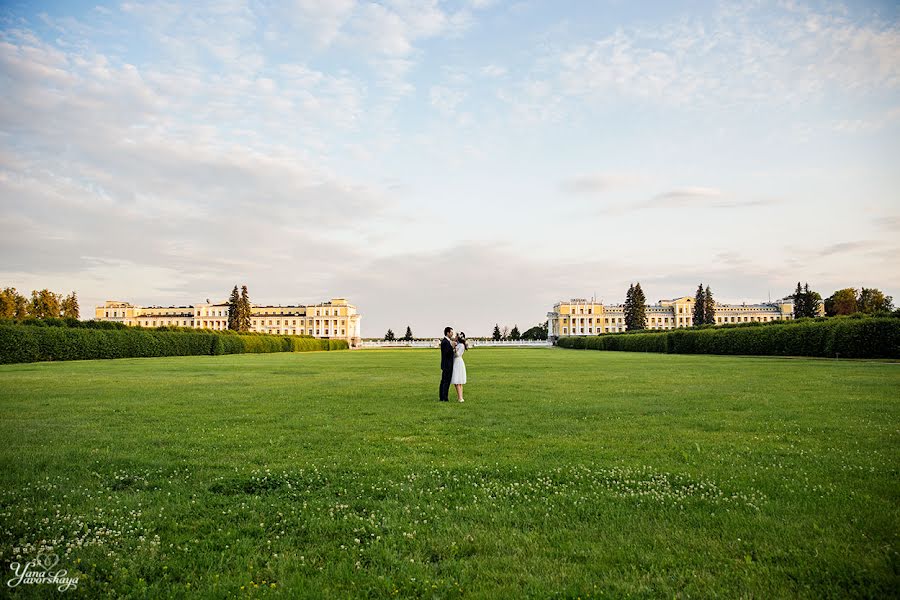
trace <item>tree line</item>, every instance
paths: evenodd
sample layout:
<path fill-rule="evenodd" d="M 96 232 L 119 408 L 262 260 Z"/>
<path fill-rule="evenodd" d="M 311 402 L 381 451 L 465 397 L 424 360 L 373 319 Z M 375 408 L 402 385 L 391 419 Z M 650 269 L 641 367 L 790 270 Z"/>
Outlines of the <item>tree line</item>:
<path fill-rule="evenodd" d="M 491 337 L 494 341 L 542 340 L 546 340 L 548 336 L 548 326 L 546 321 L 520 333 L 520 331 L 516 323 L 511 329 L 507 326 L 502 327 L 496 323 Z M 405 335 L 401 338 L 397 338 L 393 330 L 389 328 L 384 337 L 384 341 L 413 341 L 414 337 L 410 326 L 407 326 Z"/>
<path fill-rule="evenodd" d="M 80 318 L 80 311 L 76 292 L 74 291 L 67 295 L 56 293 L 46 289 L 32 291 L 30 298 L 26 298 L 13 287 L 6 287 L 0 291 L 0 319 L 21 320 L 28 318 Z"/>
<path fill-rule="evenodd" d="M 794 293 L 787 296 L 794 303 L 794 319 L 819 317 L 819 307 L 823 304 L 826 316 L 849 315 L 854 313 L 875 314 L 889 313 L 894 310 L 893 299 L 876 288 L 845 288 L 837 291 L 823 301 L 820 294 L 810 289 L 808 282 L 802 284 L 798 282 Z M 647 329 L 646 299 L 639 282 L 631 285 L 626 293 L 624 308 L 624 322 L 627 330 Z M 704 286 L 702 282 L 696 290 L 692 318 L 692 326 L 715 325 L 715 300 L 709 285 Z"/>
<path fill-rule="evenodd" d="M 406 332 L 402 338 L 398 338 L 402 341 L 412 341 L 414 338 L 410 325 L 406 327 Z M 389 329 L 384 337 L 384 341 L 397 341 L 396 336 L 392 329 Z"/>
<path fill-rule="evenodd" d="M 891 296 L 886 296 L 882 291 L 875 288 L 862 288 L 858 290 L 854 288 L 846 288 L 836 291 L 830 296 L 824 300 L 824 308 L 827 316 L 848 315 L 858 313 L 871 314 L 888 313 L 894 310 L 893 300 Z"/>
<path fill-rule="evenodd" d="M 548 336 L 548 325 L 546 321 L 521 332 L 516 324 L 511 328 L 505 326 L 501 328 L 499 324 L 495 324 L 491 338 L 493 341 L 546 340 Z"/>

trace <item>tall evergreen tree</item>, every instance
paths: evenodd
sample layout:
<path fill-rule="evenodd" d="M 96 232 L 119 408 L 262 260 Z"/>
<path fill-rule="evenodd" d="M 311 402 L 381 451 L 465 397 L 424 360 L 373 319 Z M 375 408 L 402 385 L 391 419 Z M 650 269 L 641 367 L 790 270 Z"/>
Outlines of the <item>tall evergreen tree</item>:
<path fill-rule="evenodd" d="M 623 310 L 626 329 L 632 329 L 634 321 L 634 285 L 631 283 L 627 291 Z"/>
<path fill-rule="evenodd" d="M 715 325 L 715 300 L 708 284 L 705 289 L 704 298 L 704 324 L 709 325 Z"/>
<path fill-rule="evenodd" d="M 818 310 L 821 299 L 821 295 L 809 289 L 808 282 L 802 287 L 798 281 L 796 290 L 792 296 L 794 303 L 794 318 L 815 317 L 818 315 Z"/>
<path fill-rule="evenodd" d="M 513 327 L 509 334 L 509 339 L 516 341 L 520 339 L 521 335 L 519 330 L 517 324 L 513 326 Z"/>
<path fill-rule="evenodd" d="M 384 338 L 385 341 L 394 341 L 395 339 L 395 335 L 392 329 L 388 329 L 388 330 Z"/>
<path fill-rule="evenodd" d="M 246 332 L 251 330 L 251 317 L 252 313 L 250 300 L 248 290 L 246 284 L 241 286 L 240 308 L 239 331 Z"/>
<path fill-rule="evenodd" d="M 695 295 L 695 300 L 693 310 L 693 320 L 692 322 L 693 326 L 699 326 L 705 324 L 705 308 L 706 304 L 705 299 L 705 292 L 702 282 L 698 287 L 697 291 Z"/>
<path fill-rule="evenodd" d="M 804 292 L 806 308 L 806 316 L 812 318 L 818 316 L 818 310 L 822 300 L 821 295 L 818 293 L 809 289 L 808 283 L 805 283 L 804 288 Z"/>
<path fill-rule="evenodd" d="M 499 324 L 495 324 L 495 326 L 492 335 L 492 339 L 495 341 L 500 341 L 502 338 L 502 334 L 500 329 Z"/>
<path fill-rule="evenodd" d="M 793 299 L 794 307 L 794 318 L 800 318 L 806 314 L 805 303 L 806 299 L 804 295 L 802 287 L 798 280 L 795 292 L 791 297 Z"/>
<path fill-rule="evenodd" d="M 413 339 L 413 334 L 410 326 L 408 325 L 403 339 L 406 341 L 412 341 Z"/>
<path fill-rule="evenodd" d="M 634 285 L 632 293 L 632 323 L 627 329 L 641 330 L 646 329 L 647 325 L 646 304 L 646 299 L 639 282 Z"/>
<path fill-rule="evenodd" d="M 237 285 L 234 285 L 233 289 L 229 298 L 228 305 L 228 309 L 227 328 L 230 330 L 239 331 L 240 327 L 239 327 L 241 312 L 241 306 L 240 297 Z"/>

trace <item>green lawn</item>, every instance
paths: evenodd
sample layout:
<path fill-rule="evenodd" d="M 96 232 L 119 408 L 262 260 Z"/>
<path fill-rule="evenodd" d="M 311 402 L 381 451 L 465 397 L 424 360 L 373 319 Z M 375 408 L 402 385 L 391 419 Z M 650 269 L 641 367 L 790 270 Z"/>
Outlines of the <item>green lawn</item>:
<path fill-rule="evenodd" d="M 541 349 L 474 349 L 466 354 L 469 377 L 465 404 L 437 402 L 439 352 L 410 350 L 182 357 L 0 366 L 2 490 L 0 494 L 0 562 L 10 578 L 9 562 L 33 557 L 47 543 L 80 583 L 70 594 L 146 597 L 418 597 L 855 597 L 896 596 L 900 579 L 900 363 L 673 355 Z M 22 585 L 3 593 L 59 596 L 51 585 Z"/>

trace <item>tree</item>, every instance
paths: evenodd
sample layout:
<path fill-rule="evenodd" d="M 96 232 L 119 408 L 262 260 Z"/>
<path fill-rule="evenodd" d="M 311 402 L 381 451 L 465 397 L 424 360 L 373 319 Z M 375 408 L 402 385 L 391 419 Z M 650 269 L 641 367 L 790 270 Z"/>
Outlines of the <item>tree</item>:
<path fill-rule="evenodd" d="M 502 338 L 502 334 L 500 329 L 499 324 L 495 324 L 495 326 L 492 335 L 492 339 L 495 341 L 500 341 Z"/>
<path fill-rule="evenodd" d="M 17 293 L 15 288 L 8 287 L 0 291 L 0 319 L 13 319 L 15 316 L 15 297 Z"/>
<path fill-rule="evenodd" d="M 793 300 L 794 304 L 794 318 L 800 318 L 801 316 L 805 316 L 806 311 L 805 304 L 806 300 L 800 282 L 798 281 L 794 294 L 790 296 Z"/>
<path fill-rule="evenodd" d="M 406 332 L 403 338 L 406 341 L 412 341 L 413 339 L 413 334 L 411 330 L 411 328 L 408 324 L 406 331 Z"/>
<path fill-rule="evenodd" d="M 21 319 L 27 316 L 27 302 L 26 298 L 17 292 L 16 288 L 12 287 L 8 287 L 0 291 L 0 319 Z"/>
<path fill-rule="evenodd" d="M 521 340 L 546 340 L 548 336 L 547 322 L 545 322 L 530 328 L 521 334 Z"/>
<path fill-rule="evenodd" d="M 242 285 L 241 290 L 241 294 L 239 306 L 239 331 L 246 332 L 251 330 L 251 317 L 252 313 L 250 300 L 248 290 L 246 285 Z"/>
<path fill-rule="evenodd" d="M 39 291 L 32 291 L 31 300 L 28 304 L 27 310 L 29 315 L 38 318 L 60 317 L 60 296 L 57 294 L 46 289 Z"/>
<path fill-rule="evenodd" d="M 815 317 L 819 316 L 819 308 L 822 303 L 822 299 L 820 294 L 809 289 L 808 282 L 804 287 L 804 293 L 806 297 L 808 317 Z"/>
<path fill-rule="evenodd" d="M 646 307 L 646 299 L 639 282 L 634 285 L 632 296 L 632 324 L 627 327 L 631 329 L 639 330 L 646 329 L 647 324 Z"/>
<path fill-rule="evenodd" d="M 62 317 L 73 318 L 77 319 L 80 318 L 80 313 L 76 292 L 74 290 L 62 300 L 60 308 Z"/>
<path fill-rule="evenodd" d="M 794 302 L 794 318 L 815 317 L 818 315 L 818 308 L 821 301 L 821 295 L 809 289 L 808 282 L 802 288 L 799 281 L 795 291 L 791 297 Z"/>
<path fill-rule="evenodd" d="M 869 314 L 880 312 L 890 312 L 893 308 L 892 296 L 885 296 L 880 290 L 873 288 L 861 288 L 857 302 L 859 311 Z"/>
<path fill-rule="evenodd" d="M 395 341 L 395 336 L 394 332 L 390 329 L 389 328 L 384 338 L 385 341 Z"/>
<path fill-rule="evenodd" d="M 517 341 L 521 339 L 521 335 L 518 328 L 516 323 L 513 327 L 509 334 L 509 338 L 512 340 Z"/>
<path fill-rule="evenodd" d="M 699 326 L 705 324 L 705 311 L 706 301 L 704 288 L 702 282 L 698 287 L 697 291 L 695 295 L 695 300 L 693 310 L 693 326 Z"/>
<path fill-rule="evenodd" d="M 229 298 L 228 305 L 228 312 L 227 327 L 229 330 L 240 331 L 241 305 L 240 296 L 237 285 L 234 285 L 233 289 Z"/>
<path fill-rule="evenodd" d="M 502 329 L 501 338 L 503 340 L 508 340 L 509 338 L 509 327 L 505 325 Z"/>
<path fill-rule="evenodd" d="M 829 316 L 848 315 L 858 312 L 857 290 L 854 288 L 846 288 L 835 291 L 830 297 L 825 299 L 824 304 L 826 315 Z"/>
<path fill-rule="evenodd" d="M 634 319 L 634 285 L 631 283 L 627 291 L 623 310 L 626 329 L 631 329 Z"/>
<path fill-rule="evenodd" d="M 709 325 L 715 325 L 715 300 L 708 284 L 705 289 L 704 298 L 704 324 Z"/>

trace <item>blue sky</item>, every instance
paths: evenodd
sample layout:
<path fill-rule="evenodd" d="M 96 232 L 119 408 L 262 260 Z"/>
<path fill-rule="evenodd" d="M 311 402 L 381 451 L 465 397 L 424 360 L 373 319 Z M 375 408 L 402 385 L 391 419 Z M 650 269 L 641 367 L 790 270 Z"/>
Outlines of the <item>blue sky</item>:
<path fill-rule="evenodd" d="M 640 280 L 650 300 L 691 293 L 702 280 L 724 301 L 756 301 L 785 295 L 799 279 L 826 295 L 843 286 L 874 286 L 900 296 L 897 262 L 900 225 L 900 8 L 889 2 L 568 2 L 295 0 L 291 2 L 4 3 L 0 9 L 0 195 L 4 216 L 0 232 L 2 285 L 78 291 L 84 310 L 110 297 L 145 304 L 180 304 L 222 298 L 234 283 L 248 283 L 254 301 L 289 304 L 345 295 L 360 306 L 367 337 L 410 324 L 418 335 L 437 335 L 445 323 L 475 334 L 487 334 L 495 322 L 523 327 L 538 323 L 556 300 L 595 295 L 607 302 L 621 302 L 629 283 Z"/>

